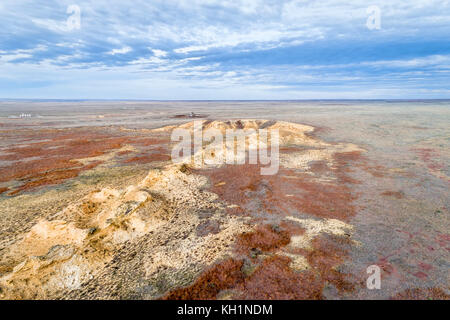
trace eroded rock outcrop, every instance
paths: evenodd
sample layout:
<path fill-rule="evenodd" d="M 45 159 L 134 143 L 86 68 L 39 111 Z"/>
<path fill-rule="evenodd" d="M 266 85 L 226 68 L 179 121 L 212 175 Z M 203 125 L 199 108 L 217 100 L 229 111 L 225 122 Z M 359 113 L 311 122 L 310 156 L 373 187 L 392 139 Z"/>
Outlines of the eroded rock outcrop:
<path fill-rule="evenodd" d="M 52 220 L 41 220 L 2 253 L 0 265 L 0 295 L 2 299 L 95 298 L 142 298 L 151 299 L 165 296 L 175 298 L 197 298 L 189 288 L 202 289 L 201 280 L 207 267 L 223 261 L 238 274 L 232 284 L 217 283 L 217 288 L 202 297 L 253 297 L 272 269 L 279 270 L 271 275 L 300 282 L 310 278 L 308 294 L 298 289 L 280 296 L 260 296 L 265 298 L 294 297 L 316 298 L 320 296 L 322 282 L 316 283 L 314 272 L 328 278 L 341 258 L 327 262 L 326 271 L 321 271 L 312 253 L 322 245 L 318 242 L 321 235 L 346 238 L 351 237 L 352 226 L 343 221 L 355 210 L 351 206 L 352 198 L 347 187 L 342 185 L 343 161 L 337 154 L 358 154 L 363 150 L 354 145 L 342 143 L 327 143 L 311 135 L 313 127 L 292 123 L 261 120 L 237 120 L 233 121 L 202 121 L 202 130 L 214 128 L 223 133 L 231 129 L 251 130 L 243 133 L 250 140 L 258 140 L 257 133 L 251 129 L 278 129 L 280 137 L 280 172 L 264 179 L 246 165 L 228 165 L 202 166 L 166 163 L 159 169 L 152 169 L 140 183 L 116 189 L 106 188 L 92 192 L 54 215 Z M 154 132 L 169 132 L 176 128 L 195 130 L 193 122 L 182 125 L 160 128 Z M 207 157 L 208 146 L 204 145 L 193 157 Z M 218 279 L 212 271 L 209 276 L 212 283 Z M 232 151 L 224 145 L 224 155 Z M 177 288 L 184 288 L 182 292 L 171 291 Z M 336 201 L 328 207 L 325 201 Z"/>

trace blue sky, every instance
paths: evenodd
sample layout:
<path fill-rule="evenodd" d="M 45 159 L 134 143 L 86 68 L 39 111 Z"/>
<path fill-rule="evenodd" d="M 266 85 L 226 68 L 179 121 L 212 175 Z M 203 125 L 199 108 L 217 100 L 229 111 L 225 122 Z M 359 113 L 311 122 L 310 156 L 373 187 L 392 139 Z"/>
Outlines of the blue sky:
<path fill-rule="evenodd" d="M 450 0 L 372 0 L 368 1 L 306 0 L 268 1 L 262 0 L 183 0 L 117 1 L 95 0 L 45 1 L 1 0 L 0 5 L 0 98 L 114 99 L 303 99 L 450 98 Z M 375 16 L 378 9 L 380 20 Z"/>

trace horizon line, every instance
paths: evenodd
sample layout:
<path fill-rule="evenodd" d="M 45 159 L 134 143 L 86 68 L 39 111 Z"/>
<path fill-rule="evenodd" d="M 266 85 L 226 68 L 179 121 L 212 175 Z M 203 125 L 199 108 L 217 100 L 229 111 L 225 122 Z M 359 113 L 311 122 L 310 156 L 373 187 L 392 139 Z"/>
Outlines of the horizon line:
<path fill-rule="evenodd" d="M 11 101 L 42 101 L 69 102 L 73 101 L 77 102 L 88 101 L 96 101 L 103 102 L 112 101 L 110 102 L 119 101 L 150 102 L 275 102 L 280 101 L 280 102 L 323 101 L 450 101 L 450 98 L 371 98 L 340 98 L 332 99 L 334 98 L 320 99 L 125 99 L 127 98 L 119 99 L 101 99 L 79 98 L 0 98 L 0 102 Z"/>

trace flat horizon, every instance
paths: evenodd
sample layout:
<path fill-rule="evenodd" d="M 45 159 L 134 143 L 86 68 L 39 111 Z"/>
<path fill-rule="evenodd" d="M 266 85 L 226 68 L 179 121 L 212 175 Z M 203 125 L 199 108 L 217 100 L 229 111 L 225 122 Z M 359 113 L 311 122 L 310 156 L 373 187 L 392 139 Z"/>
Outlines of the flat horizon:
<path fill-rule="evenodd" d="M 428 101 L 450 101 L 450 98 L 382 98 L 372 99 L 368 98 L 352 99 L 339 98 L 321 99 L 125 99 L 127 98 L 121 99 L 92 99 L 86 98 L 74 99 L 66 98 L 68 99 L 52 98 L 0 98 L 0 101 L 32 101 L 46 102 L 44 101 L 66 102 L 75 101 L 73 102 L 92 101 L 125 101 L 148 102 L 279 102 L 290 102 L 331 101 L 391 101 L 395 102 L 397 101 L 401 102 Z"/>

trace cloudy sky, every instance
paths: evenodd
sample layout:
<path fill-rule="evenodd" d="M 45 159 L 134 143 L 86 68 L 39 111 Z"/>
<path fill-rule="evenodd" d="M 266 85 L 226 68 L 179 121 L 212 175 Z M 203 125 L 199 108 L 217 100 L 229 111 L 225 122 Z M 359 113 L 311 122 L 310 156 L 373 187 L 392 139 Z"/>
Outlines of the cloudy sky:
<path fill-rule="evenodd" d="M 450 98 L 450 0 L 349 0 L 345 1 L 335 0 L 149 0 L 145 1 L 77 0 L 64 1 L 0 0 L 0 98 L 115 99 L 321 99 L 346 98 Z"/>

